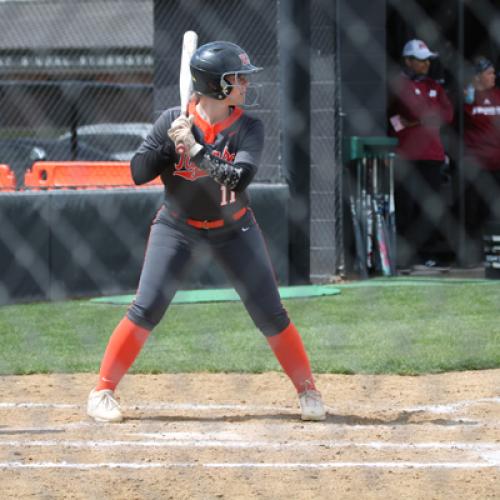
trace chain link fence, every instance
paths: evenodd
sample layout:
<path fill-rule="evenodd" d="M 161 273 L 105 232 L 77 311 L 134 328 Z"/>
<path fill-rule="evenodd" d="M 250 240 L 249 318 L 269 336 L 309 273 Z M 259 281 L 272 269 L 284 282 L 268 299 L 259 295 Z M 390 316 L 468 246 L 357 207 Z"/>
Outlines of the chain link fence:
<path fill-rule="evenodd" d="M 4 165 L 3 184 L 4 197 L 11 205 L 23 192 L 25 197 L 62 196 L 58 191 L 74 191 L 68 199 L 91 200 L 89 189 L 114 188 L 133 187 L 127 164 L 161 112 L 179 101 L 178 78 L 182 31 L 196 27 L 201 43 L 216 39 L 231 40 L 246 48 L 256 64 L 266 68 L 255 77 L 259 88 L 259 106 L 249 111 L 264 122 L 266 133 L 263 159 L 254 182 L 260 192 L 266 186 L 276 186 L 275 200 L 281 198 L 280 190 L 287 184 L 283 161 L 283 130 L 294 112 L 299 124 L 309 110 L 285 109 L 282 90 L 284 74 L 279 62 L 283 51 L 278 34 L 281 28 L 293 37 L 302 35 L 289 21 L 286 29 L 279 23 L 279 2 L 245 2 L 236 9 L 223 2 L 204 2 L 174 3 L 124 0 L 104 2 L 72 2 L 71 12 L 65 2 L 6 2 L 0 5 L 5 36 L 0 56 L 0 100 L 3 111 L 0 121 L 0 163 Z M 336 90 L 334 9 L 326 2 L 318 2 L 311 15 L 313 58 L 311 69 L 314 73 L 311 112 L 314 117 L 312 134 L 301 134 L 312 141 L 312 149 L 304 152 L 311 161 L 311 197 L 307 186 L 300 186 L 305 205 L 310 204 L 305 216 L 311 221 L 311 279 L 324 280 L 335 275 L 343 256 L 340 194 L 341 176 L 339 151 L 338 102 L 334 98 Z M 66 224 L 54 229 L 53 210 L 49 210 L 45 226 L 53 233 L 47 240 L 59 239 L 60 227 L 72 226 L 72 235 L 80 234 L 81 213 L 68 209 L 64 217 Z M 48 264 L 43 276 L 53 276 L 50 292 L 40 298 L 64 297 L 64 278 L 56 278 L 52 264 Z M 5 262 L 17 261 L 17 247 L 27 247 L 27 253 L 33 253 L 32 242 L 24 240 L 12 242 L 5 240 L 1 243 L 8 257 Z M 283 251 L 276 266 L 286 268 L 287 217 L 280 221 Z M 23 299 L 16 285 L 4 287 L 4 296 L 16 300 Z M 117 234 L 118 244 L 124 248 L 123 261 L 128 260 L 130 242 Z M 96 247 L 96 270 L 105 268 L 109 263 Z M 148 196 L 159 202 L 161 189 L 158 178 Z M 269 209 L 256 207 L 262 218 L 273 219 L 272 204 Z M 75 243 L 87 255 L 88 245 L 80 245 L 87 237 L 82 232 Z M 125 284 L 108 287 L 97 286 L 95 293 L 106 293 Z M 279 282 L 288 283 L 288 272 L 278 272 Z M 105 216 L 96 218 L 102 231 L 106 231 Z M 39 283 L 26 299 L 39 297 Z M 102 273 L 97 271 L 91 282 L 101 282 Z M 53 34 L 62 24 L 64 29 L 57 38 Z M 81 292 L 68 287 L 67 295 Z M 145 238 L 147 231 L 141 228 L 140 235 Z M 140 257 L 133 264 L 140 269 Z M 16 227 L 11 233 L 23 234 Z"/>
<path fill-rule="evenodd" d="M 202 43 L 219 38 L 238 42 L 265 71 L 258 75 L 260 106 L 251 112 L 264 121 L 266 132 L 264 156 L 255 183 L 290 187 L 290 215 L 302 230 L 290 229 L 291 248 L 298 239 L 302 246 L 292 259 L 303 261 L 307 280 L 326 281 L 360 271 L 346 174 L 352 167 L 345 157 L 345 143 L 357 137 L 402 137 L 387 120 L 401 112 L 391 112 L 393 82 L 404 67 L 401 56 L 404 43 L 413 38 L 424 40 L 440 56 L 432 60 L 429 76 L 444 88 L 453 109 L 454 119 L 442 124 L 439 133 L 446 159 L 435 158 L 440 175 L 428 191 L 429 178 L 396 178 L 397 191 L 414 200 L 406 218 L 401 208 L 397 264 L 400 269 L 443 259 L 446 264 L 483 265 L 483 234 L 470 228 L 482 217 L 493 223 L 498 219 L 498 167 L 479 169 L 467 166 L 474 160 L 462 141 L 465 132 L 463 87 L 474 77 L 474 56 L 483 54 L 496 68 L 499 56 L 498 9 L 495 2 L 443 2 L 438 6 L 426 1 L 378 1 L 368 7 L 362 2 L 314 0 L 303 17 L 286 8 L 294 2 L 245 1 L 231 6 L 222 1 L 161 2 L 124 0 L 67 2 L 50 0 L 39 2 L 4 1 L 0 5 L 0 108 L 0 177 L 3 200 L 51 193 L 50 187 L 70 189 L 94 188 L 134 188 L 126 165 L 163 109 L 177 104 L 181 31 L 196 28 Z M 490 114 L 493 130 L 499 104 L 491 101 L 471 108 L 471 117 Z M 438 233 L 424 252 L 413 233 Z M 465 196 L 470 190 L 483 209 L 469 221 L 474 212 Z M 15 263 L 18 244 L 2 239 L 2 245 Z M 364 237 L 363 245 L 377 247 L 375 228 Z M 425 209 L 429 204 L 423 192 L 442 201 L 437 210 Z M 157 202 L 162 194 L 158 180 L 148 188 Z M 381 275 L 380 257 L 369 266 L 368 274 Z M 403 190 L 400 185 L 422 181 L 422 190 Z M 95 172 L 95 162 L 114 162 L 112 167 Z M 68 162 L 63 173 L 50 162 Z M 371 214 L 357 213 L 363 226 Z M 405 204 L 396 194 L 396 206 Z M 75 161 L 93 163 L 76 166 Z"/>
<path fill-rule="evenodd" d="M 498 367 L 490 318 L 479 317 L 494 306 L 495 294 L 478 282 L 485 292 L 451 292 L 471 315 L 463 326 L 448 305 L 449 284 L 420 282 L 409 295 L 344 282 L 346 301 L 338 307 L 322 300 L 309 318 L 308 302 L 294 302 L 309 339 L 317 342 L 311 360 L 315 371 L 319 357 L 330 416 L 314 428 L 294 422 L 287 394 L 276 391 L 281 376 L 260 372 L 269 350 L 263 338 L 254 348 L 245 336 L 250 319 L 230 307 L 208 314 L 198 304 L 171 311 L 172 323 L 164 323 L 148 341 L 135 372 L 156 374 L 127 378 L 121 387 L 130 399 L 123 427 L 98 426 L 84 422 L 85 398 L 96 374 L 80 374 L 103 348 L 122 311 L 104 321 L 101 306 L 114 314 L 110 306 L 67 299 L 116 295 L 128 300 L 137 286 L 151 223 L 165 196 L 160 179 L 136 188 L 130 176 L 129 161 L 163 110 L 179 104 L 178 81 L 182 32 L 195 29 L 201 43 L 223 39 L 240 44 L 263 71 L 257 75 L 260 107 L 248 111 L 265 124 L 265 150 L 257 175 L 249 189 L 252 205 L 267 242 L 279 284 L 328 283 L 397 275 L 500 277 L 500 156 L 485 168 L 464 138 L 472 124 L 488 127 L 488 152 L 500 151 L 500 100 L 497 85 L 481 88 L 482 73 L 500 68 L 500 10 L 496 0 L 274 0 L 0 0 L 0 306 L 27 302 L 37 315 L 37 301 L 58 301 L 56 318 L 40 318 L 45 331 L 3 306 L 1 373 L 52 372 L 48 377 L 4 377 L 6 392 L 1 408 L 12 418 L 4 426 L 2 474 L 16 474 L 11 483 L 50 492 L 51 481 L 61 477 L 61 497 L 66 496 L 68 476 L 53 474 L 53 467 L 74 469 L 73 486 L 79 496 L 189 496 L 212 495 L 205 478 L 219 489 L 212 496 L 222 497 L 231 478 L 224 470 L 205 477 L 206 471 L 225 464 L 237 472 L 238 485 L 229 490 L 237 495 L 279 497 L 332 495 L 333 482 L 341 495 L 366 489 L 374 496 L 399 497 L 422 490 L 445 496 L 467 484 L 483 494 L 492 486 L 487 471 L 498 467 L 498 429 L 493 424 L 499 395 L 495 369 L 475 378 L 470 373 L 387 378 L 372 373 L 414 373 Z M 208 254 L 198 256 L 183 287 L 192 289 L 224 287 L 227 282 Z M 404 70 L 410 96 L 434 98 L 446 96 L 452 118 L 435 122 L 422 106 L 406 105 L 397 84 Z M 429 59 L 429 83 L 416 67 L 429 58 L 401 58 L 406 42 L 419 39 L 440 56 Z M 429 136 L 404 134 L 430 126 L 437 151 L 435 156 L 419 157 Z M 40 484 L 40 470 L 28 480 L 17 469 L 45 467 L 54 478 Z M 227 374 L 188 373 L 201 370 L 220 372 L 214 354 L 222 356 L 223 372 L 238 372 L 222 393 Z M 100 456 L 76 463 L 76 448 L 86 447 Z M 236 352 L 255 356 L 243 375 Z M 128 463 L 139 475 L 133 490 L 124 475 Z M 118 482 L 96 470 L 88 482 L 89 469 L 113 468 Z M 220 448 L 220 463 L 203 449 Z M 76 306 L 85 311 L 77 321 L 68 306 Z M 473 102 L 463 91 L 475 83 Z M 180 454 L 163 454 L 168 447 L 176 447 Z M 268 490 L 260 489 L 263 468 Z M 415 155 L 405 157 L 405 140 Z M 159 461 L 152 460 L 151 450 L 161 453 Z M 20 350 L 27 357 L 11 362 Z M 481 145 L 485 129 L 475 137 Z"/>

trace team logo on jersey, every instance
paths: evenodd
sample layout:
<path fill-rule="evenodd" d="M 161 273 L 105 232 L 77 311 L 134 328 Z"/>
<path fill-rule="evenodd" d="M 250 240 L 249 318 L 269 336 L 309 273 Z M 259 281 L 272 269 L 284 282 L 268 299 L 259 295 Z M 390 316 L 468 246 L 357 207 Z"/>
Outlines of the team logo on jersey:
<path fill-rule="evenodd" d="M 474 115 L 478 115 L 493 116 L 500 115 L 500 106 L 474 106 L 472 110 L 472 114 Z"/>
<path fill-rule="evenodd" d="M 233 162 L 235 158 L 235 153 L 230 153 L 227 146 L 226 145 L 222 153 L 220 151 L 214 150 L 212 153 L 212 155 L 223 159 L 229 162 Z"/>
<path fill-rule="evenodd" d="M 189 181 L 195 181 L 200 178 L 208 176 L 208 173 L 191 162 L 188 154 L 183 153 L 180 158 L 179 162 L 175 165 L 175 169 L 173 173 L 174 176 L 179 176 Z"/>
<path fill-rule="evenodd" d="M 189 181 L 195 181 L 200 178 L 208 176 L 207 172 L 191 162 L 188 154 L 184 153 L 180 158 L 179 162 L 175 165 L 175 169 L 173 173 L 174 176 L 179 176 Z M 222 153 L 217 150 L 212 151 L 212 156 L 221 158 L 229 162 L 233 162 L 235 158 L 235 153 L 230 153 L 226 145 Z"/>

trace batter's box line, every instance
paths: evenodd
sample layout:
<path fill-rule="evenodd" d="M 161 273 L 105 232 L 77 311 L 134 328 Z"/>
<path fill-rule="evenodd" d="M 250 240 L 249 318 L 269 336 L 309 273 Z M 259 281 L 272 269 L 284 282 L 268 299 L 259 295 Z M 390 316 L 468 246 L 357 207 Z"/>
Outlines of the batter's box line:
<path fill-rule="evenodd" d="M 267 411 L 294 411 L 293 407 L 283 407 L 268 405 L 217 404 L 187 403 L 138 403 L 140 404 L 122 405 L 122 409 L 131 410 L 153 411 L 160 410 L 184 410 L 206 411 L 223 410 L 246 411 L 250 410 Z M 20 402 L 0 402 L 0 410 L 21 409 L 82 409 L 87 406 L 84 404 L 50 403 Z"/>
<path fill-rule="evenodd" d="M 394 462 L 390 461 L 384 462 L 331 462 L 309 463 L 251 463 L 194 463 L 188 462 L 166 463 L 108 462 L 94 463 L 43 462 L 33 462 L 27 463 L 19 462 L 6 462 L 0 463 L 0 469 L 7 470 L 32 469 L 77 469 L 81 470 L 104 469 L 163 469 L 186 468 L 231 469 L 289 469 L 293 470 L 308 469 L 331 469 L 331 470 L 348 468 L 361 469 L 371 469 L 375 468 L 392 470 L 397 469 L 493 469 L 500 468 L 500 463 L 490 461 L 486 462 L 423 462 L 401 461 Z"/>
<path fill-rule="evenodd" d="M 425 411 L 431 413 L 455 413 L 459 410 L 472 406 L 480 404 L 487 403 L 500 404 L 500 397 L 492 397 L 488 398 L 482 398 L 474 400 L 466 400 L 453 403 L 430 405 L 419 405 L 409 408 L 408 411 Z"/>
<path fill-rule="evenodd" d="M 124 405 L 123 408 L 127 410 L 155 411 L 158 410 L 178 410 L 187 411 L 191 410 L 200 411 L 229 410 L 240 411 L 277 411 L 296 412 L 296 409 L 290 406 L 286 407 L 269 405 L 264 405 L 200 403 L 172 403 L 152 402 L 150 403 L 141 403 L 130 405 Z M 451 403 L 431 405 L 419 405 L 399 408 L 393 405 L 376 405 L 372 404 L 362 405 L 357 405 L 356 408 L 366 408 L 379 410 L 384 409 L 413 412 L 418 411 L 425 411 L 433 413 L 453 413 L 460 409 L 479 404 L 486 403 L 500 404 L 500 396 L 471 400 L 467 400 Z M 0 410 L 17 409 L 75 409 L 84 408 L 85 404 L 54 403 L 56 402 L 0 402 Z M 339 411 L 338 407 L 326 406 L 329 411 Z"/>
<path fill-rule="evenodd" d="M 337 449 L 344 448 L 382 450 L 411 451 L 420 450 L 432 451 L 455 450 L 479 453 L 482 458 L 484 452 L 494 458 L 500 456 L 500 444 L 491 442 L 451 442 L 447 443 L 439 442 L 424 442 L 416 443 L 376 441 L 361 442 L 324 440 L 295 440 L 281 441 L 231 440 L 217 439 L 214 435 L 212 438 L 203 440 L 197 439 L 178 439 L 160 440 L 156 439 L 142 440 L 49 440 L 0 440 L 0 447 L 22 448 L 31 447 L 58 447 L 82 449 L 115 448 L 132 448 L 136 447 L 153 448 L 217 448 L 240 449 L 275 449 L 279 450 L 290 449 L 318 448 Z"/>

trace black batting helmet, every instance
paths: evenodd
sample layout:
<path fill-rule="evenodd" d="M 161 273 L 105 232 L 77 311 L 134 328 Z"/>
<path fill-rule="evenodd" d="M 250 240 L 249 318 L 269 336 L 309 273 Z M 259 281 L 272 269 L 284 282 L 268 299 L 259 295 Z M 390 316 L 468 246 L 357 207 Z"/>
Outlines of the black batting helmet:
<path fill-rule="evenodd" d="M 226 98 L 231 91 L 231 85 L 224 78 L 228 75 L 249 74 L 255 73 L 264 69 L 252 65 L 246 52 L 240 47 L 234 43 L 222 41 L 216 41 L 204 45 L 198 48 L 192 57 L 190 63 L 190 67 L 194 91 L 200 94 L 221 100 Z"/>

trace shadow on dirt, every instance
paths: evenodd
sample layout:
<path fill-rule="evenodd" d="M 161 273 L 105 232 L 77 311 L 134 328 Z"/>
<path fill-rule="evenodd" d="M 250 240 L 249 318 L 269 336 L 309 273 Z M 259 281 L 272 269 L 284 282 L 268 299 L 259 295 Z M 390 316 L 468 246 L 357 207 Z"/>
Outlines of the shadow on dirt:
<path fill-rule="evenodd" d="M 329 415 L 326 420 L 334 424 L 360 426 L 367 425 L 386 425 L 390 426 L 399 425 L 418 425 L 429 424 L 442 426 L 471 425 L 477 425 L 475 421 L 454 420 L 442 418 L 433 418 L 423 411 L 403 411 L 393 418 L 386 418 L 363 417 L 355 415 Z"/>
<path fill-rule="evenodd" d="M 339 425 L 363 426 L 382 425 L 380 426 L 411 425 L 419 425 L 428 424 L 442 426 L 452 426 L 477 425 L 477 422 L 468 420 L 454 420 L 442 418 L 433 418 L 423 411 L 403 411 L 393 418 L 381 418 L 367 417 L 355 415 L 344 415 L 328 414 L 326 420 L 319 423 L 327 423 Z M 208 416 L 176 415 L 148 415 L 126 418 L 128 422 L 139 421 L 178 422 L 242 422 L 268 420 L 275 421 L 301 422 L 299 415 L 290 413 L 266 413 L 264 414 L 228 415 Z"/>

